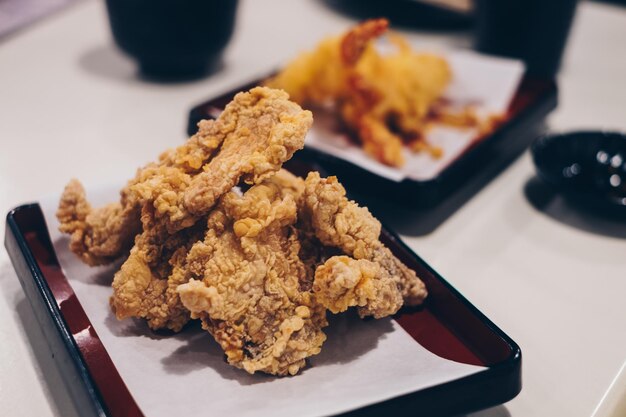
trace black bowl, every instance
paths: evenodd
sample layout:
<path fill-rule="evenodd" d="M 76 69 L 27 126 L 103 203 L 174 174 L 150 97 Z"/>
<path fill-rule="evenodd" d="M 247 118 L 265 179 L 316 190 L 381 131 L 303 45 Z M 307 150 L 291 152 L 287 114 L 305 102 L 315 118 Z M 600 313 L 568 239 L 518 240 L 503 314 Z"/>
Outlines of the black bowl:
<path fill-rule="evenodd" d="M 584 131 L 562 134 L 546 135 L 535 140 L 531 147 L 531 152 L 539 177 L 566 195 L 579 202 L 592 206 L 609 206 L 622 210 L 626 210 L 626 135 L 618 132 Z"/>
<path fill-rule="evenodd" d="M 195 78 L 203 75 L 219 62 L 222 51 L 232 36 L 237 5 L 237 0 L 188 0 L 181 1 L 163 0 L 106 0 L 107 9 L 114 39 L 120 48 L 128 54 L 138 60 L 141 72 L 150 78 Z"/>

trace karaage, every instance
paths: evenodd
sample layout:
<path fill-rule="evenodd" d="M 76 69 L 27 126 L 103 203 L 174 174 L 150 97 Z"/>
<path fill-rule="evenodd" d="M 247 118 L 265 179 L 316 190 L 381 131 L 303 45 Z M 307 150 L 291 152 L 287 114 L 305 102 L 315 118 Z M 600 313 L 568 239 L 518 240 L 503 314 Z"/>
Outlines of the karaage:
<path fill-rule="evenodd" d="M 155 219 L 164 223 L 170 234 L 191 226 L 201 217 L 207 214 L 218 198 L 236 184 L 242 176 L 247 183 L 258 182 L 275 172 L 299 149 L 303 147 L 304 137 L 312 123 L 312 115 L 289 100 L 287 93 L 258 86 L 248 92 L 236 95 L 216 121 L 200 121 L 198 133 L 183 145 L 162 154 L 158 162 L 149 164 L 140 170 L 121 192 L 120 202 L 111 204 L 99 209 L 93 209 L 87 201 L 80 182 L 74 180 L 65 188 L 57 214 L 63 232 L 71 234 L 71 248 L 82 260 L 91 265 L 105 264 L 119 257 L 129 248 L 136 233 L 141 230 L 140 219 L 142 205 L 153 205 Z"/>
<path fill-rule="evenodd" d="M 158 162 L 146 166 L 123 188 L 121 201 L 99 209 L 92 209 L 79 182 L 71 181 L 62 196 L 58 213 L 62 231 L 72 234 L 70 246 L 88 264 L 109 262 L 133 245 L 127 258 L 113 278 L 110 305 L 118 319 L 134 317 L 145 319 L 150 328 L 180 331 L 190 319 L 199 319 L 223 349 L 229 363 L 250 373 L 263 372 L 275 375 L 294 375 L 305 366 L 307 358 L 318 353 L 325 340 L 326 312 L 338 313 L 355 306 L 361 316 L 380 318 L 394 314 L 404 304 L 417 305 L 427 296 L 423 283 L 378 240 L 382 226 L 368 211 L 345 197 L 345 191 L 334 177 L 324 178 L 313 172 L 304 180 L 280 168 L 304 144 L 304 137 L 312 122 L 311 113 L 290 102 L 285 92 L 258 87 L 246 93 L 239 93 L 215 122 L 201 122 L 199 132 L 177 149 L 163 153 Z"/>
<path fill-rule="evenodd" d="M 201 318 L 204 328 L 210 332 L 225 351 L 228 362 L 251 373 L 260 371 L 276 375 L 296 374 L 305 364 L 306 358 L 319 352 L 326 337 L 320 329 L 327 325 L 324 307 L 317 303 L 311 291 L 303 290 L 301 283 L 306 281 L 307 269 L 299 257 L 300 247 L 298 231 L 294 226 L 297 218 L 297 206 L 293 195 L 271 179 L 251 188 L 241 196 L 233 192 L 227 194 L 209 216 L 206 238 L 192 247 L 186 259 L 189 282 L 178 287 L 182 304 L 190 311 L 193 318 Z"/>

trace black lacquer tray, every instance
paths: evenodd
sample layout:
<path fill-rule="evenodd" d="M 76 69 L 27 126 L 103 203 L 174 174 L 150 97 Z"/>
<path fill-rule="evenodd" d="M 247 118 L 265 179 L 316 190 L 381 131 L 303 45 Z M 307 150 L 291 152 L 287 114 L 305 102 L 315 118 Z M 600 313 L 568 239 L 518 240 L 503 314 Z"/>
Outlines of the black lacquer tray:
<path fill-rule="evenodd" d="M 470 147 L 432 179 L 424 180 L 405 179 L 398 182 L 377 175 L 357 165 L 324 152 L 305 146 L 304 150 L 297 153 L 294 158 L 319 164 L 330 174 L 337 176 L 350 192 L 393 202 L 410 208 L 443 212 L 450 212 L 457 208 L 467 200 L 467 196 L 459 198 L 457 194 L 472 194 L 476 192 L 526 149 L 537 136 L 537 127 L 543 120 L 557 105 L 557 87 L 555 81 L 538 79 L 525 76 L 520 83 L 506 114 L 495 130 L 476 141 Z M 187 134 L 192 135 L 197 131 L 197 124 L 200 120 L 214 118 L 232 98 L 237 92 L 244 91 L 262 83 L 263 77 L 248 83 L 243 84 L 225 93 L 198 105 L 191 109 L 188 120 Z M 440 207 L 447 204 L 455 206 L 451 209 L 447 207 Z"/>
<path fill-rule="evenodd" d="M 429 290 L 429 297 L 422 308 L 401 311 L 394 318 L 418 344 L 441 357 L 463 363 L 486 367 L 475 374 L 352 411 L 348 415 L 413 415 L 444 416 L 470 412 L 506 402 L 516 396 L 521 390 L 521 351 L 515 342 L 486 317 L 400 240 L 397 235 L 384 228 L 380 238 L 400 259 L 423 279 Z M 134 416 L 144 415 L 124 382 L 85 311 L 71 285 L 72 277 L 66 277 L 58 261 L 41 208 L 37 203 L 18 207 L 8 214 L 5 244 L 18 276 L 45 334 L 54 358 L 66 380 L 68 388 L 83 415 Z M 315 167 L 291 160 L 287 168 L 300 175 Z"/>

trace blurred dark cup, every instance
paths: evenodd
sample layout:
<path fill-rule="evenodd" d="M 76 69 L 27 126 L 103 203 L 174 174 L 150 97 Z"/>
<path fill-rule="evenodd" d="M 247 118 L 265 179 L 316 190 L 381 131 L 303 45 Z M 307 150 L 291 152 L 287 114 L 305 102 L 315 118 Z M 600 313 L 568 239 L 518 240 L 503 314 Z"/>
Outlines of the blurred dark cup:
<path fill-rule="evenodd" d="M 237 0 L 106 0 L 108 13 L 114 40 L 121 49 L 138 61 L 141 73 L 150 78 L 164 79 L 173 78 L 196 78 L 205 74 L 220 62 L 221 54 L 231 37 L 233 32 L 237 5 Z"/>
<path fill-rule="evenodd" d="M 558 72 L 577 4 L 577 0 L 476 0 L 476 49 L 481 52 L 489 54 L 521 59 L 525 62 L 527 71 L 530 75 L 546 78 L 553 78 Z"/>

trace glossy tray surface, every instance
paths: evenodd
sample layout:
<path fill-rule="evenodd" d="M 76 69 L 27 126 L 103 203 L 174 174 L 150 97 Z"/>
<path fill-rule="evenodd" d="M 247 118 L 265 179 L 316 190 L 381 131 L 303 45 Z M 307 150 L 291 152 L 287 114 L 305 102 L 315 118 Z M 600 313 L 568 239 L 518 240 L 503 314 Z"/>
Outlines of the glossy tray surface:
<path fill-rule="evenodd" d="M 296 154 L 295 158 L 320 164 L 330 174 L 337 175 L 350 191 L 376 197 L 415 208 L 436 208 L 453 194 L 464 187 L 473 187 L 475 192 L 501 170 L 502 166 L 507 164 L 524 151 L 536 137 L 535 127 L 557 106 L 557 87 L 555 81 L 533 78 L 526 75 L 521 81 L 506 114 L 495 130 L 475 142 L 434 177 L 427 180 L 414 180 L 407 178 L 399 182 L 382 177 L 357 165 L 324 152 L 308 147 Z M 265 76 L 249 83 L 243 84 L 223 94 L 208 100 L 192 108 L 188 116 L 187 133 L 192 136 L 197 130 L 197 124 L 200 120 L 215 118 L 236 93 L 247 90 L 261 83 Z M 482 176 L 486 176 L 477 187 L 472 184 L 472 178 Z M 454 202 L 457 207 L 463 203 Z"/>
<path fill-rule="evenodd" d="M 422 308 L 401 311 L 394 318 L 417 342 L 436 355 L 462 363 L 485 366 L 484 370 L 469 376 L 388 400 L 353 411 L 350 415 L 377 415 L 382 412 L 404 415 L 414 409 L 429 415 L 452 415 L 464 413 L 502 403 L 516 396 L 521 389 L 521 352 L 517 344 L 481 313 L 391 232 L 384 228 L 381 239 L 396 255 L 425 281 L 430 293 L 428 300 Z M 68 388 L 78 403 L 89 404 L 90 410 L 83 409 L 86 415 L 137 416 L 143 415 L 117 370 L 59 264 L 40 205 L 32 204 L 16 208 L 8 214 L 5 244 L 18 276 L 53 350 L 62 350 L 67 354 L 68 360 L 57 359 L 67 379 Z M 291 170 L 298 173 L 304 168 L 296 162 L 289 165 Z"/>

